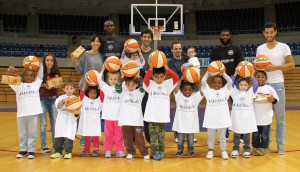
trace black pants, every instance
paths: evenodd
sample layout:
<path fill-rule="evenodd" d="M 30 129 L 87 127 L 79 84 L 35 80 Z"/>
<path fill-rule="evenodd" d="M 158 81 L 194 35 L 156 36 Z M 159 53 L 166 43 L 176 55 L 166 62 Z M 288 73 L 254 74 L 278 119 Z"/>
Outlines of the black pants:
<path fill-rule="evenodd" d="M 58 138 L 54 138 L 54 146 L 55 152 L 56 152 L 62 153 L 63 147 L 64 144 L 65 152 L 66 153 L 72 153 L 73 144 L 73 140 L 67 139 L 69 138 L 60 137 Z"/>
<path fill-rule="evenodd" d="M 148 122 L 144 121 L 144 131 L 145 137 L 148 143 L 150 144 L 150 137 L 149 130 L 149 126 Z M 143 97 L 142 104 L 142 111 L 143 115 L 144 115 L 147 102 L 148 98 L 148 93 L 145 93 L 145 96 Z"/>

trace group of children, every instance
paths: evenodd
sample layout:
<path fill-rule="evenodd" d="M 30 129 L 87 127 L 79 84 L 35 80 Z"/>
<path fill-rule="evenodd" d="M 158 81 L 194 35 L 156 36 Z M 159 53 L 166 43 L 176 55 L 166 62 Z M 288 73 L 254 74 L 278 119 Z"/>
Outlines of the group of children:
<path fill-rule="evenodd" d="M 143 79 L 139 73 L 134 77 L 130 78 L 125 77 L 121 72 L 112 73 L 108 72 L 106 78 L 107 82 L 103 82 L 104 64 L 98 76 L 98 86 L 84 86 L 80 93 L 82 104 L 81 110 L 71 112 L 66 109 L 65 105 L 76 91 L 74 83 L 70 81 L 65 82 L 62 88 L 65 94 L 58 97 L 55 102 L 58 113 L 55 125 L 54 147 L 55 151 L 50 158 L 72 158 L 73 141 L 76 133 L 85 137 L 85 144 L 80 156 L 99 156 L 99 136 L 101 136 L 101 123 L 100 112 L 105 121 L 104 144 L 105 157 L 110 159 L 115 144 L 117 157 L 125 157 L 131 160 L 136 154 L 134 144 L 137 146 L 144 159 L 151 159 L 148 150 L 145 146 L 144 136 L 142 130 L 144 120 L 149 123 L 151 154 L 155 160 L 161 160 L 164 156 L 166 123 L 170 123 L 170 93 L 174 93 L 176 104 L 176 111 L 172 130 L 178 131 L 178 150 L 175 156 L 183 156 L 184 138 L 187 137 L 188 145 L 188 156 L 195 156 L 193 142 L 194 134 L 200 131 L 199 125 L 198 106 L 202 99 L 206 97 L 206 104 L 203 127 L 207 128 L 208 138 L 208 148 L 207 159 L 213 158 L 213 151 L 215 143 L 215 134 L 218 133 L 223 159 L 228 159 L 225 134 L 227 128 L 231 126 L 234 133 L 234 146 L 230 157 L 235 158 L 239 155 L 239 147 L 241 134 L 244 141 L 244 157 L 250 157 L 250 132 L 252 136 L 253 155 L 263 155 L 269 143 L 269 130 L 273 115 L 272 104 L 280 100 L 273 88 L 265 84 L 267 77 L 265 71 L 257 71 L 252 79 L 246 78 L 236 78 L 237 72 L 231 78 L 225 73 L 213 77 L 207 72 L 200 81 L 196 83 L 202 89 L 195 89 L 194 85 L 179 78 L 176 73 L 169 68 L 167 64 L 160 68 L 154 68 L 148 60 L 149 69 Z M 43 67 L 41 63 L 36 79 L 33 71 L 27 69 L 23 72 L 21 85 L 10 85 L 17 95 L 17 115 L 20 151 L 17 157 L 21 158 L 27 156 L 31 159 L 35 157 L 35 150 L 37 126 L 37 115 L 42 113 L 40 106 L 39 88 L 42 82 Z M 144 115 L 142 113 L 142 101 L 146 91 L 149 95 Z M 254 102 L 255 95 L 271 95 L 262 101 Z M 145 63 L 144 59 L 139 59 L 142 53 L 138 52 L 130 57 L 136 57 L 141 65 Z M 191 60 L 186 66 L 198 66 L 192 62 L 193 55 L 190 51 Z M 228 103 L 231 95 L 232 101 L 231 118 Z M 94 149 L 90 155 L 90 147 L 92 141 Z M 165 80 L 166 73 L 170 75 L 170 79 Z M 30 108 L 33 101 L 37 108 Z M 10 67 L 9 69 L 12 73 L 16 68 Z M 128 154 L 124 154 L 124 145 Z M 79 118 L 78 129 L 76 123 Z M 211 84 L 206 83 L 209 79 Z M 61 152 L 65 150 L 64 156 Z"/>

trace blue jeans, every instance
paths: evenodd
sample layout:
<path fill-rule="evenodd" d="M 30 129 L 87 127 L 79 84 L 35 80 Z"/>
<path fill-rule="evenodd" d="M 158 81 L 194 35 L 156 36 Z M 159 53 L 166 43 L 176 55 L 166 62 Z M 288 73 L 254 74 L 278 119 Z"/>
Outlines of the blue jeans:
<path fill-rule="evenodd" d="M 57 110 L 55 106 L 55 102 L 56 98 L 54 95 L 54 97 L 42 98 L 40 99 L 41 101 L 42 108 L 43 112 L 44 113 L 40 114 L 40 134 L 41 142 L 42 146 L 43 146 L 47 145 L 46 140 L 46 133 L 47 121 L 46 114 L 48 111 L 49 115 L 51 127 L 52 137 L 52 142 L 54 141 L 55 127 L 55 123 L 57 115 Z"/>
<path fill-rule="evenodd" d="M 252 146 L 255 148 L 267 148 L 269 143 L 269 130 L 271 125 L 266 125 L 262 126 L 257 126 L 258 130 L 257 132 L 253 132 L 252 135 Z"/>
<path fill-rule="evenodd" d="M 285 87 L 283 82 L 281 83 L 274 83 L 268 84 L 274 88 L 279 98 L 279 101 L 275 104 L 273 106 L 276 113 L 276 123 L 277 121 L 276 130 L 276 136 L 277 146 L 284 146 L 285 138 L 285 106 L 286 102 L 285 93 Z M 269 143 L 270 145 L 271 139 L 271 128 L 270 126 L 269 139 L 270 137 Z"/>
<path fill-rule="evenodd" d="M 188 145 L 188 152 L 193 152 L 194 150 L 194 143 L 193 138 L 194 140 L 194 134 L 192 133 L 178 133 L 177 131 L 178 135 L 178 142 L 177 147 L 178 145 L 178 150 L 179 152 L 183 152 L 184 148 L 184 140 L 186 134 Z"/>

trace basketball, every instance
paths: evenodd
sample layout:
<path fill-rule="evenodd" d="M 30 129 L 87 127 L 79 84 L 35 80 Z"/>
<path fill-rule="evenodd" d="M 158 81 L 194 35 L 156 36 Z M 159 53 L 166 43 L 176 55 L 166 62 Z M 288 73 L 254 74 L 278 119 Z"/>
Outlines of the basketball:
<path fill-rule="evenodd" d="M 252 76 L 252 75 L 255 71 L 253 66 L 250 62 L 246 61 L 243 61 L 239 63 L 237 67 L 238 72 L 239 71 L 238 73 L 240 77 L 244 77 L 243 78 Z"/>
<path fill-rule="evenodd" d="M 184 71 L 183 76 L 183 80 L 184 80 L 191 83 L 195 83 L 199 81 L 200 79 L 200 70 L 196 68 L 192 67 L 189 67 L 188 69 Z"/>
<path fill-rule="evenodd" d="M 26 69 L 30 69 L 34 71 L 38 71 L 39 67 L 39 63 L 40 63 L 38 58 L 35 56 L 28 56 L 24 58 L 23 63 L 23 67 Z"/>
<path fill-rule="evenodd" d="M 129 39 L 125 42 L 124 47 L 124 48 L 128 53 L 132 53 L 136 52 L 139 48 L 139 43 L 134 39 Z"/>
<path fill-rule="evenodd" d="M 82 105 L 82 103 L 79 97 L 73 96 L 69 98 L 70 99 L 65 102 L 65 106 L 68 112 L 72 113 L 74 111 L 79 111 L 81 109 Z"/>
<path fill-rule="evenodd" d="M 226 70 L 225 66 L 224 65 L 221 61 L 214 61 L 210 63 L 207 69 L 211 76 L 214 76 L 219 75 L 219 76 L 225 72 Z"/>
<path fill-rule="evenodd" d="M 139 71 L 139 69 L 138 64 L 134 61 L 129 61 L 125 63 L 122 66 L 121 71 L 122 71 L 124 76 L 127 77 L 132 77 L 136 76 L 136 75 Z"/>
<path fill-rule="evenodd" d="M 89 70 L 85 75 L 85 83 L 86 81 L 87 85 L 92 86 L 96 86 L 98 84 L 97 79 L 97 77 L 99 73 L 95 70 Z"/>
<path fill-rule="evenodd" d="M 258 70 L 265 70 L 265 68 L 271 64 L 269 57 L 265 55 L 261 54 L 260 54 L 256 56 L 253 61 L 253 66 Z"/>
<path fill-rule="evenodd" d="M 119 70 L 122 65 L 122 64 L 119 58 L 115 56 L 111 56 L 107 58 L 104 63 L 106 69 L 110 72 L 117 72 Z"/>
<path fill-rule="evenodd" d="M 149 55 L 149 59 L 151 59 L 151 63 L 154 68 L 159 68 L 163 67 L 166 63 L 167 62 L 166 55 L 161 51 L 156 51 L 158 50 L 154 51 Z"/>

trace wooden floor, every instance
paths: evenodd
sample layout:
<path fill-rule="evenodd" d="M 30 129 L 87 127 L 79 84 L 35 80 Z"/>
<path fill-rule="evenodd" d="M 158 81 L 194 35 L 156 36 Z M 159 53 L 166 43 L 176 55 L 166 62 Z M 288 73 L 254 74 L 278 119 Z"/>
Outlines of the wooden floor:
<path fill-rule="evenodd" d="M 194 136 L 199 140 L 195 145 L 195 153 L 198 155 L 194 158 L 190 158 L 186 156 L 178 158 L 173 155 L 177 152 L 177 147 L 173 140 L 173 133 L 166 133 L 166 148 L 165 157 L 162 161 L 146 160 L 142 159 L 139 154 L 132 160 L 128 160 L 124 158 L 118 158 L 114 157 L 109 159 L 103 157 L 103 145 L 100 146 L 101 156 L 96 158 L 90 157 L 78 157 L 83 147 L 79 145 L 79 141 L 77 138 L 74 143 L 73 158 L 68 160 L 62 159 L 51 159 L 48 154 L 41 153 L 40 148 L 40 141 L 38 136 L 37 146 L 37 154 L 35 159 L 30 160 L 26 158 L 18 159 L 14 157 L 19 151 L 18 146 L 16 116 L 15 112 L 0 112 L 0 129 L 1 133 L 0 146 L 0 171 L 25 171 L 53 171 L 57 172 L 62 171 L 68 172 L 83 171 L 107 171 L 111 172 L 134 171 L 162 171 L 166 172 L 177 171 L 183 172 L 196 171 L 257 171 L 269 171 L 273 172 L 278 171 L 282 172 L 286 171 L 291 172 L 300 170 L 299 159 L 300 161 L 300 127 L 299 123 L 300 119 L 300 110 L 288 110 L 286 114 L 286 155 L 277 155 L 276 151 L 275 132 L 272 131 L 271 153 L 261 157 L 253 157 L 246 159 L 241 156 L 236 159 L 222 160 L 220 156 L 219 144 L 216 145 L 215 156 L 212 160 L 206 160 L 205 156 L 207 152 L 207 143 L 206 145 L 207 136 L 205 132 L 199 133 Z M 233 143 L 230 141 L 226 146 L 229 154 L 232 150 Z M 48 139 L 52 134 L 47 132 Z M 50 139 L 47 140 L 50 147 L 51 146 Z M 232 133 L 230 138 L 232 141 Z"/>

